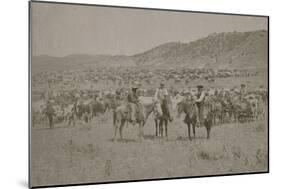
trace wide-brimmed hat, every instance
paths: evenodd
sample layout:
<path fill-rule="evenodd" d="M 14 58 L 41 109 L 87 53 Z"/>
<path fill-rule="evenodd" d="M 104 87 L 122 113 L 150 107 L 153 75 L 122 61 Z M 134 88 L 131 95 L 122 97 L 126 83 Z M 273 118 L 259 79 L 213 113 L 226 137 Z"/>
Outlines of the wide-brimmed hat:
<path fill-rule="evenodd" d="M 49 103 L 53 103 L 56 102 L 52 99 L 48 99 L 47 102 Z"/>
<path fill-rule="evenodd" d="M 165 83 L 164 82 L 160 82 L 160 86 L 165 86 Z"/>
<path fill-rule="evenodd" d="M 139 82 L 135 81 L 132 86 L 132 87 L 130 88 L 135 89 L 139 88 L 141 84 Z"/>
<path fill-rule="evenodd" d="M 190 90 L 186 89 L 183 91 L 183 94 L 191 94 Z"/>
<path fill-rule="evenodd" d="M 202 85 L 197 85 L 197 88 L 200 89 L 204 88 L 204 86 Z"/>

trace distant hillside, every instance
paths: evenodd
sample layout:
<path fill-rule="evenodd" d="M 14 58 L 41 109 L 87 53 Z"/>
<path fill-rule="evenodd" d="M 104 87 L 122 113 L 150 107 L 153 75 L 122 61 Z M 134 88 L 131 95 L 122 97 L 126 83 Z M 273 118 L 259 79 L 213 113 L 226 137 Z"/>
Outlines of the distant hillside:
<path fill-rule="evenodd" d="M 34 56 L 32 60 L 32 72 L 36 73 L 39 72 L 48 70 L 49 71 L 59 70 L 80 69 L 86 69 L 98 67 L 103 66 L 113 67 L 114 66 L 132 66 L 136 65 L 132 57 L 120 55 L 121 56 L 99 55 L 68 55 L 70 56 L 62 57 L 40 56 Z"/>
<path fill-rule="evenodd" d="M 256 67 L 261 68 L 266 66 L 267 58 L 267 31 L 254 31 L 252 32 L 239 32 L 219 33 L 215 33 L 201 39 L 187 43 L 174 42 L 161 45 L 145 52 L 134 56 L 137 65 L 168 65 L 172 66 L 181 65 L 185 65 L 194 68 L 242 68 L 254 68 Z"/>
<path fill-rule="evenodd" d="M 38 56 L 34 56 L 32 60 L 32 68 L 34 72 L 49 70 L 78 69 L 91 68 L 97 66 L 158 66 L 160 65 L 168 67 L 186 66 L 192 68 L 227 68 L 231 69 L 236 68 L 265 68 L 267 65 L 267 35 L 267 31 L 242 32 L 215 33 L 203 38 L 187 43 L 173 42 L 160 45 L 143 53 L 132 56 L 127 56 L 121 55 L 117 56 L 103 55 L 71 55 L 64 57 Z"/>

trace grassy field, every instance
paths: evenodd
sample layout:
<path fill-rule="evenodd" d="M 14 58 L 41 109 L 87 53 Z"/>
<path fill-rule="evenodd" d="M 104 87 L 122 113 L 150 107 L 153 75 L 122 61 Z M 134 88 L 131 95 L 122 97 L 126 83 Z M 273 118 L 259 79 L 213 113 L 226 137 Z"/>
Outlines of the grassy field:
<path fill-rule="evenodd" d="M 239 124 L 229 124 L 218 126 L 213 126 L 211 134 L 211 139 L 207 140 L 205 128 L 198 128 L 196 140 L 189 141 L 186 137 L 187 133 L 187 129 L 181 119 L 176 119 L 169 125 L 168 132 L 168 139 L 163 139 L 154 137 L 155 131 L 153 120 L 150 118 L 145 126 L 144 132 L 146 137 L 142 142 L 138 142 L 137 138 L 138 131 L 137 127 L 129 125 L 124 128 L 124 140 L 114 142 L 112 141 L 114 129 L 112 123 L 112 114 L 109 112 L 92 121 L 92 123 L 88 124 L 77 123 L 76 127 L 69 127 L 63 124 L 55 125 L 55 129 L 48 129 L 47 124 L 36 125 L 31 134 L 32 140 L 32 168 L 32 186 L 43 185 L 72 184 L 79 183 L 146 179 L 172 177 L 182 177 L 203 175 L 226 174 L 248 172 L 266 171 L 268 166 L 267 129 L 267 122 L 263 121 Z"/>

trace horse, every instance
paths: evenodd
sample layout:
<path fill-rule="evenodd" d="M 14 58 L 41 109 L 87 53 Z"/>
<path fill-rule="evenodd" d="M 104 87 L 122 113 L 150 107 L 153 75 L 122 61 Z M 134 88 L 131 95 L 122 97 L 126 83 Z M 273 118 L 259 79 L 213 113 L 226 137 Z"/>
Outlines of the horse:
<path fill-rule="evenodd" d="M 154 102 L 154 119 L 156 131 L 155 136 L 158 136 L 163 137 L 164 135 L 164 130 L 165 132 L 165 137 L 168 137 L 168 128 L 169 116 L 167 108 L 169 107 L 165 107 L 164 103 L 165 103 L 168 105 L 166 106 L 171 105 L 171 101 L 168 100 L 170 99 L 164 99 L 167 101 L 162 104 L 161 104 L 158 102 Z M 163 125 L 165 127 L 165 131 L 163 127 Z"/>
<path fill-rule="evenodd" d="M 206 97 L 209 110 L 210 111 L 212 112 L 212 124 L 214 125 L 218 124 L 222 124 L 223 123 L 225 110 L 222 100 L 223 99 L 220 99 L 216 96 L 212 95 L 208 95 L 210 96 Z"/>
<path fill-rule="evenodd" d="M 203 123 L 206 129 L 207 133 L 207 139 L 211 138 L 210 137 L 210 135 L 211 129 L 214 123 L 214 107 L 213 98 L 209 96 L 205 97 L 205 98 L 203 114 Z"/>
<path fill-rule="evenodd" d="M 103 101 L 94 99 L 92 100 L 91 101 L 90 106 L 91 118 L 98 116 L 98 114 L 104 114 L 106 111 L 108 107 L 107 106 L 107 102 L 106 105 Z"/>
<path fill-rule="evenodd" d="M 252 111 L 250 102 L 246 99 L 241 99 L 238 106 L 237 117 L 239 123 L 240 121 L 240 123 L 252 121 L 253 117 L 253 113 Z"/>
<path fill-rule="evenodd" d="M 86 123 L 89 123 L 90 122 L 92 117 L 91 116 L 91 106 L 92 100 L 90 99 L 81 99 L 77 102 L 76 107 L 76 115 L 78 119 L 82 120 Z"/>
<path fill-rule="evenodd" d="M 33 103 L 32 104 L 32 127 L 35 127 L 35 124 L 39 123 L 43 121 L 45 116 L 44 112 L 46 108 L 46 102 L 44 100 L 41 100 L 37 101 Z"/>
<path fill-rule="evenodd" d="M 183 111 L 185 114 L 184 123 L 187 125 L 188 129 L 188 134 L 189 140 L 192 140 L 191 135 L 191 127 L 192 125 L 193 137 L 194 139 L 195 137 L 196 129 L 195 129 L 197 121 L 197 117 L 196 104 L 192 96 L 186 96 L 182 101 L 177 104 L 177 113 L 178 113 L 177 117 L 181 117 L 180 116 Z"/>
<path fill-rule="evenodd" d="M 197 118 L 198 117 L 197 112 L 197 108 L 196 103 L 194 99 L 195 98 L 190 95 L 188 95 L 183 101 L 178 104 L 178 117 L 180 117 L 180 115 L 183 111 L 186 114 L 184 119 L 184 123 L 186 123 L 188 127 L 188 134 L 189 140 L 192 140 L 190 132 L 191 132 L 190 126 L 191 127 L 192 126 L 193 135 L 193 139 L 195 139 L 196 130 Z M 214 106 L 212 99 L 213 98 L 207 97 L 205 97 L 205 99 L 203 111 L 203 120 L 201 120 L 206 129 L 207 133 L 207 139 L 211 138 L 210 137 L 211 128 L 213 124 Z"/>
<path fill-rule="evenodd" d="M 75 126 L 76 117 L 75 114 L 75 104 L 71 104 L 67 105 L 64 109 L 64 119 L 68 126 L 72 126 L 71 125 Z"/>
<path fill-rule="evenodd" d="M 139 128 L 139 138 L 141 141 L 144 137 L 143 128 L 150 114 L 153 112 L 154 108 L 154 103 L 151 102 L 144 98 L 140 98 L 138 108 L 136 104 L 132 104 L 132 108 L 134 108 L 135 115 L 131 116 L 131 114 L 128 108 L 127 102 L 124 103 L 115 108 L 113 112 L 113 123 L 115 131 L 114 138 L 114 142 L 117 138 L 117 134 L 119 129 L 120 140 L 121 139 L 123 139 L 123 134 L 122 134 L 125 123 L 128 122 L 132 123 L 133 125 L 138 124 Z"/>

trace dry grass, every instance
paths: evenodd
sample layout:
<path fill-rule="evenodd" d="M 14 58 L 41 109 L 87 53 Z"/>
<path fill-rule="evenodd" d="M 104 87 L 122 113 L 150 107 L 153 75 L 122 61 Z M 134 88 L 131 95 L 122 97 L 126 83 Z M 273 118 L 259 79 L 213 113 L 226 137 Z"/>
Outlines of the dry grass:
<path fill-rule="evenodd" d="M 238 124 L 232 124 L 214 127 L 212 130 L 210 140 L 206 140 L 206 132 L 204 128 L 197 129 L 197 139 L 190 141 L 186 139 L 186 127 L 181 120 L 177 119 L 169 126 L 169 135 L 168 139 L 162 139 L 154 137 L 155 130 L 153 122 L 150 118 L 145 127 L 145 139 L 141 142 L 137 141 L 137 128 L 133 126 L 126 127 L 124 131 L 125 140 L 114 142 L 112 141 L 113 131 L 111 115 L 109 113 L 101 117 L 95 119 L 91 124 L 85 125 L 79 124 L 74 127 L 67 127 L 63 125 L 57 125 L 55 129 L 51 130 L 46 128 L 46 125 L 41 125 L 32 130 L 32 185 L 38 185 L 61 184 L 123 180 L 189 176 L 216 174 L 225 174 L 246 172 L 267 171 L 267 126 L 265 122 Z"/>

